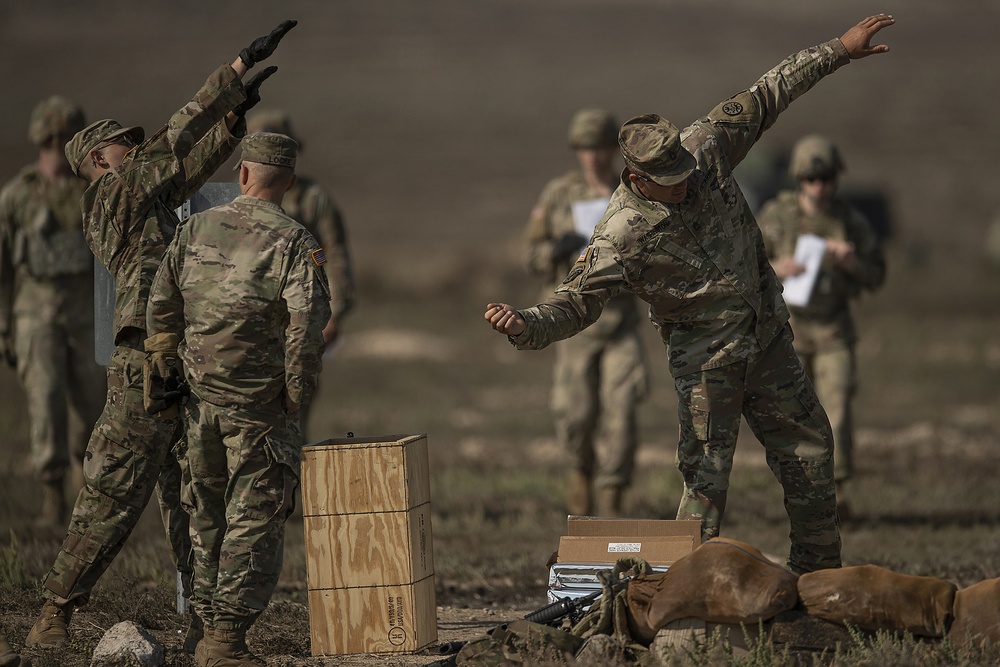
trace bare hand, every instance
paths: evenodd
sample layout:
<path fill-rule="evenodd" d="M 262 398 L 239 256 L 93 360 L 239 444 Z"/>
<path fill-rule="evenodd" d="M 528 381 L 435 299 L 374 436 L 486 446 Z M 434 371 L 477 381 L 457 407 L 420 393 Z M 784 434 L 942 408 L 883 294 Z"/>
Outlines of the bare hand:
<path fill-rule="evenodd" d="M 783 280 L 789 277 L 798 275 L 802 273 L 806 270 L 806 266 L 795 261 L 793 257 L 787 256 L 779 259 L 775 262 L 773 268 L 779 280 Z"/>
<path fill-rule="evenodd" d="M 833 257 L 835 264 L 841 268 L 849 271 L 853 269 L 857 263 L 856 250 L 854 244 L 846 240 L 834 239 L 826 239 L 826 251 Z"/>
<path fill-rule="evenodd" d="M 867 18 L 848 30 L 840 39 L 852 60 L 862 58 L 873 54 L 889 52 L 889 46 L 883 45 L 870 46 L 870 41 L 874 35 L 882 29 L 894 24 L 894 19 L 891 15 L 879 14 Z"/>
<path fill-rule="evenodd" d="M 503 334 L 515 336 L 519 335 L 525 331 L 526 327 L 524 319 L 518 311 L 508 304 L 489 303 L 484 318 L 489 321 L 493 329 Z"/>
<path fill-rule="evenodd" d="M 322 331 L 325 349 L 330 347 L 337 339 L 339 335 L 339 326 L 336 319 L 331 318 Z"/>
<path fill-rule="evenodd" d="M 284 408 L 287 414 L 293 414 L 299 411 L 300 406 L 298 403 L 291 399 L 286 390 L 283 393 L 283 400 Z"/>

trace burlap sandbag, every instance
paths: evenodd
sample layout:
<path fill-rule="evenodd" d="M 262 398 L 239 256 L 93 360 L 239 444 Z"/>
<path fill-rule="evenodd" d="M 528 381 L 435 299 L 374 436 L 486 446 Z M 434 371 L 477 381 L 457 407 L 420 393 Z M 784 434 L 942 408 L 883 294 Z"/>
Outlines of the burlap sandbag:
<path fill-rule="evenodd" d="M 958 591 L 954 598 L 953 611 L 954 619 L 948 633 L 952 643 L 958 646 L 974 646 L 1000 642 L 1000 577 L 980 582 L 972 586 Z"/>
<path fill-rule="evenodd" d="M 676 620 L 690 617 L 713 623 L 755 623 L 771 618 L 781 612 L 795 607 L 797 603 L 796 575 L 769 560 L 749 544 L 723 538 L 713 538 L 670 566 L 667 572 L 637 578 L 630 582 L 627 593 L 629 629 L 636 640 L 649 645 L 659 629 Z"/>
<path fill-rule="evenodd" d="M 869 630 L 901 631 L 921 636 L 938 638 L 943 636 L 951 619 L 956 586 L 940 578 L 900 574 L 875 565 L 858 566 L 824 570 L 800 575 L 798 582 L 798 595 L 807 613 L 824 619 Z"/>

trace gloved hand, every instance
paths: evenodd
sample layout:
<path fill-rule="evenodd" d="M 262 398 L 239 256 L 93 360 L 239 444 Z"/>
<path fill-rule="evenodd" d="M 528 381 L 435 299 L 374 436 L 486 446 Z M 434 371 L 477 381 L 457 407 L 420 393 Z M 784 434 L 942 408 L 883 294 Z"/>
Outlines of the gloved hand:
<path fill-rule="evenodd" d="M 554 242 L 552 251 L 553 261 L 560 262 L 577 253 L 588 244 L 588 239 L 575 232 L 569 232 Z"/>
<path fill-rule="evenodd" d="M 277 66 L 270 66 L 260 71 L 244 84 L 247 96 L 245 101 L 233 109 L 233 113 L 238 117 L 242 117 L 261 100 L 259 93 L 260 84 L 278 70 Z"/>
<path fill-rule="evenodd" d="M 148 337 L 145 342 L 146 358 L 143 365 L 144 393 L 144 407 L 146 412 L 160 419 L 170 419 L 179 416 L 179 405 L 186 403 L 190 390 L 184 376 L 181 362 L 177 354 L 179 336 L 171 333 L 160 333 Z"/>
<path fill-rule="evenodd" d="M 257 38 L 247 47 L 240 51 L 239 56 L 247 68 L 251 68 L 256 64 L 264 60 L 272 55 L 278 44 L 285 34 L 298 24 L 296 20 L 286 20 L 281 23 L 267 35 Z"/>
<path fill-rule="evenodd" d="M 0 333 L 0 357 L 2 357 L 11 368 L 16 368 L 17 362 L 17 358 L 12 335 L 8 330 L 4 332 Z"/>

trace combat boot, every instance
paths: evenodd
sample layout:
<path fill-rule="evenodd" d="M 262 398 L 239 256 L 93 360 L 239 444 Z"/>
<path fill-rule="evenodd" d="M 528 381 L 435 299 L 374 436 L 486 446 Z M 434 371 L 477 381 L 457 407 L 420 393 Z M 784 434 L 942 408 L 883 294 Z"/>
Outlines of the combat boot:
<path fill-rule="evenodd" d="M 42 483 L 42 508 L 36 523 L 40 526 L 53 527 L 65 528 L 67 518 L 64 494 L 64 481 L 60 479 Z"/>
<path fill-rule="evenodd" d="M 68 627 L 74 607 L 72 603 L 61 606 L 50 600 L 44 603 L 38 618 L 32 627 L 25 641 L 25 645 L 29 647 L 46 648 L 60 648 L 68 644 Z"/>
<path fill-rule="evenodd" d="M 190 613 L 190 620 L 183 644 L 183 652 L 190 654 L 194 654 L 199 643 L 204 638 L 204 625 L 202 620 L 193 609 Z"/>
<path fill-rule="evenodd" d="M 245 642 L 246 629 L 236 630 L 222 630 L 204 626 L 204 637 L 197 645 L 194 655 L 194 662 L 199 667 L 266 667 L 266 663 L 258 657 L 251 653 Z"/>
<path fill-rule="evenodd" d="M 10 645 L 4 636 L 0 635 L 0 667 L 13 667 L 19 664 L 20 658 L 18 655 Z"/>
<path fill-rule="evenodd" d="M 591 514 L 593 508 L 591 492 L 591 480 L 590 476 L 580 470 L 575 470 L 570 473 L 567 503 L 569 514 L 586 516 Z"/>
<path fill-rule="evenodd" d="M 621 517 L 623 514 L 622 510 L 623 498 L 623 489 L 618 486 L 607 486 L 599 489 L 597 493 L 597 515 L 604 517 Z"/>

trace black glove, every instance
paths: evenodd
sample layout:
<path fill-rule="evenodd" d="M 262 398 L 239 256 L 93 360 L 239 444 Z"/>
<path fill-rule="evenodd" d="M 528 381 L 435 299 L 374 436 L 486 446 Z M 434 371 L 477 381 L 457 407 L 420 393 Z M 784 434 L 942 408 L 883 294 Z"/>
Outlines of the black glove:
<path fill-rule="evenodd" d="M 246 100 L 232 110 L 237 117 L 242 117 L 260 101 L 259 89 L 264 80 L 265 80 L 278 70 L 277 66 L 270 66 L 257 73 L 244 84 L 246 95 Z"/>
<path fill-rule="evenodd" d="M 294 20 L 286 20 L 281 23 L 267 35 L 257 38 L 247 47 L 240 51 L 239 56 L 247 68 L 252 68 L 256 64 L 266 59 L 273 53 L 283 36 L 298 23 Z"/>

